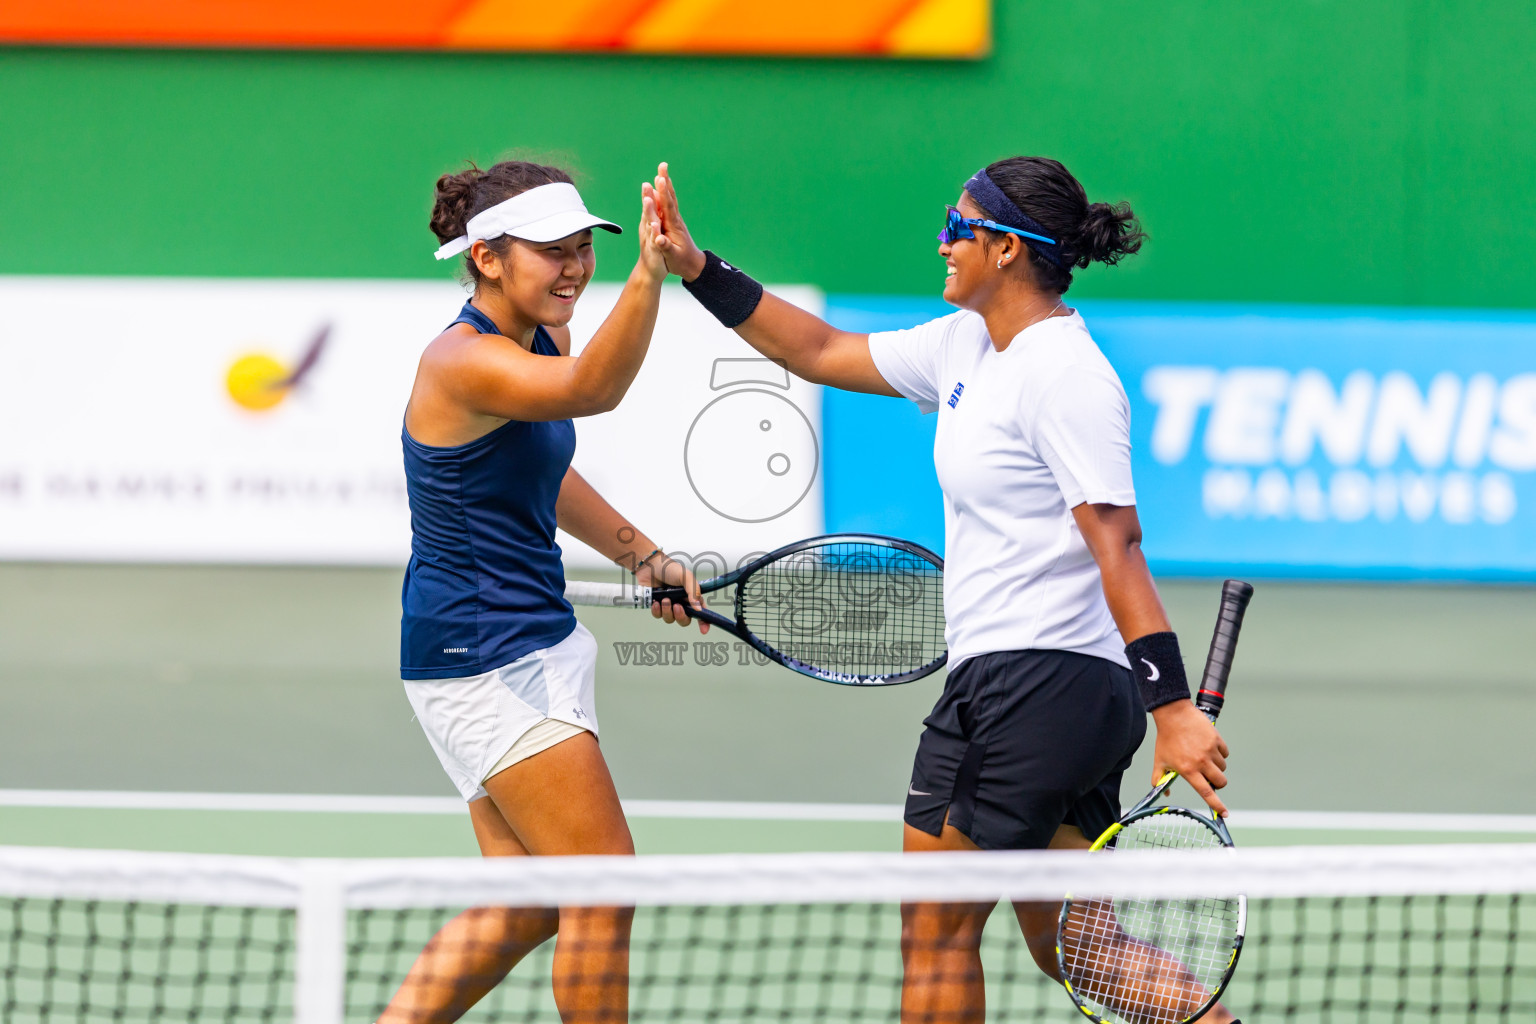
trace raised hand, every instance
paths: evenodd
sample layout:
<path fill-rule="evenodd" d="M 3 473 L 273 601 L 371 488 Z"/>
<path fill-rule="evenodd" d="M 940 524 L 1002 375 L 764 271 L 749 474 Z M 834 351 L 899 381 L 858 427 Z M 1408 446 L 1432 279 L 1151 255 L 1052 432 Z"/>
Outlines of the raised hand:
<path fill-rule="evenodd" d="M 692 281 L 703 271 L 705 264 L 704 253 L 693 240 L 682 218 L 675 186 L 670 176 L 668 164 L 662 161 L 658 166 L 654 187 L 661 224 L 661 234 L 658 245 L 665 257 L 668 270 L 679 275 L 686 281 Z"/>
<path fill-rule="evenodd" d="M 669 270 L 666 250 L 661 244 L 664 240 L 657 193 L 652 183 L 642 183 L 642 215 L 639 227 L 639 259 L 636 270 L 642 270 L 651 281 L 659 284 L 666 276 Z"/>

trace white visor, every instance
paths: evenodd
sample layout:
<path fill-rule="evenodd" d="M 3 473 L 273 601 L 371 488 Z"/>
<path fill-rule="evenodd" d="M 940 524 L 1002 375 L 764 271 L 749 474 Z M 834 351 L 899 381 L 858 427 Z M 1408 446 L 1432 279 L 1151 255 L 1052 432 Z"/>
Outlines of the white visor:
<path fill-rule="evenodd" d="M 443 244 L 435 253 L 437 260 L 447 259 L 468 250 L 476 240 L 490 240 L 506 235 L 532 242 L 549 242 L 559 240 L 584 230 L 597 227 L 616 233 L 623 233 L 618 225 L 589 214 L 574 184 L 560 182 L 538 186 L 502 202 L 470 218 L 464 235 Z"/>

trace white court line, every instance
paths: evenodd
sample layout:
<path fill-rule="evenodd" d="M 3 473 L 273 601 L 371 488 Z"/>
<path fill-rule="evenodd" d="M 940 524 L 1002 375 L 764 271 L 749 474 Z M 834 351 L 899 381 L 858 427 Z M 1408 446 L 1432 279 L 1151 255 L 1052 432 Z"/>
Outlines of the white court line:
<path fill-rule="evenodd" d="M 350 795 L 38 790 L 0 790 L 0 806 L 54 808 L 149 810 L 242 811 L 448 815 L 465 815 L 465 801 L 455 797 L 429 797 Z M 900 821 L 902 805 L 644 800 L 627 800 L 622 802 L 627 815 L 638 818 L 678 818 L 759 820 Z"/>
<path fill-rule="evenodd" d="M 132 810 L 245 811 L 345 813 L 416 814 L 465 814 L 465 802 L 459 798 L 396 796 L 133 791 L 49 790 L 0 790 L 0 806 L 23 807 Z"/>
<path fill-rule="evenodd" d="M 1231 814 L 1229 824 L 1235 828 L 1279 830 L 1377 831 L 1468 833 L 1536 833 L 1536 815 L 1393 812 L 1239 811 Z"/>
<path fill-rule="evenodd" d="M 285 794 L 206 793 L 0 789 L 0 807 L 16 807 L 138 810 L 240 811 L 444 815 L 464 815 L 465 803 L 454 797 Z M 1536 815 L 1313 811 L 1271 811 L 1235 811 L 1229 820 L 1234 829 L 1375 832 L 1505 833 L 1514 834 L 1536 833 Z M 635 818 L 786 821 L 897 822 L 902 818 L 901 804 L 812 803 L 724 801 L 625 800 L 625 814 Z"/>
<path fill-rule="evenodd" d="M 627 816 L 644 818 L 675 818 L 873 822 L 895 823 L 902 821 L 903 805 L 869 804 L 642 800 L 629 800 L 622 802 Z"/>

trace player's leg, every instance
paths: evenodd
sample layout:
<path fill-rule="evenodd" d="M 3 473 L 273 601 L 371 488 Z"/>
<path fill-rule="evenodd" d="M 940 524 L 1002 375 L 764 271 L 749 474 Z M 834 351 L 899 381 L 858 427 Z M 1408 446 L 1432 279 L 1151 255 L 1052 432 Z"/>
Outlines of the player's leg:
<path fill-rule="evenodd" d="M 1067 973 L 1075 985 L 1093 992 L 1093 999 L 1128 1020 L 1166 1021 L 1184 1019 L 1209 1000 L 1210 992 L 1177 957 L 1156 946 L 1133 937 L 1122 929 L 1111 900 L 1089 900 L 1075 903 L 1063 929 L 1062 944 Z M 1232 1024 L 1237 1019 L 1219 1003 L 1200 1019 L 1222 1024 Z M 1020 925 L 1027 929 L 1039 926 L 1039 921 L 1026 923 L 1026 914 L 1020 911 Z M 1055 976 L 1054 966 L 1047 972 Z"/>
<path fill-rule="evenodd" d="M 1039 968 L 1053 978 L 1057 978 L 1056 942 L 1061 902 L 1014 902 L 1014 910 L 1028 949 Z M 1075 825 L 1062 825 L 1055 831 L 1048 848 L 1059 850 L 1087 850 L 1092 844 Z"/>
<path fill-rule="evenodd" d="M 992 706 L 983 692 L 992 675 L 987 656 L 967 660 L 950 673 L 919 740 L 905 806 L 903 850 L 910 853 L 978 850 L 967 832 L 973 811 L 985 745 L 976 741 L 982 709 Z M 985 1017 L 985 993 L 980 950 L 983 928 L 995 904 L 939 904 L 917 903 L 902 906 L 902 951 L 903 957 L 902 1024 L 981 1024 Z"/>
<path fill-rule="evenodd" d="M 1119 782 L 1146 733 L 1146 716 L 1130 670 L 1101 658 L 1065 651 L 1020 651 L 1008 661 L 1004 706 L 988 747 L 984 790 L 979 797 L 972 834 L 989 839 L 992 848 L 1083 850 L 1119 817 Z M 1015 911 L 1030 953 L 1042 972 L 1057 977 L 1055 947 L 1060 901 L 1015 904 Z"/>
<path fill-rule="evenodd" d="M 613 783 L 595 736 L 583 732 L 516 764 L 486 780 L 485 787 L 515 835 L 532 855 L 544 856 L 581 855 L 633 855 L 634 845 Z M 629 976 L 629 934 L 634 909 L 622 907 L 564 907 L 559 910 L 558 936 L 553 966 L 554 996 L 565 1024 L 619 1024 L 627 1019 Z"/>
<path fill-rule="evenodd" d="M 1091 977 L 1097 990 L 1111 983 L 1121 994 L 1104 1000 L 1106 1005 L 1125 1008 L 1126 1019 L 1137 1019 L 1133 1011 L 1136 1006 L 1188 1007 L 1192 1013 L 1210 994 L 1177 958 L 1124 932 L 1115 915 L 1112 901 L 1076 901 L 1063 930 L 1063 951 L 1069 976 L 1077 984 Z M 1120 783 L 1145 733 L 1145 717 L 1137 712 L 1137 694 L 1127 672 L 1110 670 L 1108 693 L 1120 698 L 1083 708 L 1082 720 L 1099 723 L 1094 744 L 1056 752 L 1057 762 L 1069 765 L 1088 750 L 1122 751 L 1119 761 L 1106 770 L 1101 765 L 1099 782 L 1071 802 L 1066 816 L 1070 823 L 1059 826 L 1049 844 L 1050 849 L 1084 850 L 1120 816 Z M 1017 903 L 1013 907 L 1027 945 L 1039 968 L 1052 978 L 1059 978 L 1056 949 L 1061 903 Z M 1229 1011 L 1217 1004 L 1201 1019 L 1223 1024 L 1236 1020 Z M 1072 773 L 1088 778 L 1095 770 L 1091 759 L 1072 769 Z M 1121 713 L 1127 703 L 1133 711 Z"/>
<path fill-rule="evenodd" d="M 981 1024 L 985 1019 L 985 994 L 980 948 L 984 926 L 995 904 L 918 904 L 903 904 L 901 946 L 904 967 L 901 1008 L 901 1024 Z M 903 848 L 908 853 L 978 849 L 964 834 L 946 823 L 937 837 L 906 824 Z"/>
<path fill-rule="evenodd" d="M 1114 915 L 1113 901 L 1076 901 L 1064 927 L 1063 946 L 1068 974 L 1076 985 L 1085 977 L 1094 976 L 1097 988 L 1104 987 L 1106 970 L 1118 975 L 1117 988 L 1123 989 L 1121 995 L 1104 1000 L 1111 1007 L 1164 1006 L 1188 1005 L 1192 1012 L 1208 998 L 1208 993 L 1176 958 L 1125 933 Z M 1038 967 L 1049 977 L 1058 978 L 1057 943 L 1061 906 L 1060 902 L 1014 902 L 1014 911 L 1028 948 Z M 1061 825 L 1048 848 L 1067 850 L 1087 850 L 1092 843 L 1075 825 Z M 1211 1019 L 1217 1023 L 1232 1019 L 1218 1006 L 1211 1011 Z"/>
<path fill-rule="evenodd" d="M 385 1024 L 433 1024 L 456 1020 L 502 979 L 527 953 L 557 933 L 558 913 L 552 908 L 519 908 L 483 907 L 466 910 L 445 924 L 422 951 L 378 1022 Z M 490 798 L 483 797 L 468 803 L 473 829 L 484 857 L 525 856 L 529 854 Z"/>

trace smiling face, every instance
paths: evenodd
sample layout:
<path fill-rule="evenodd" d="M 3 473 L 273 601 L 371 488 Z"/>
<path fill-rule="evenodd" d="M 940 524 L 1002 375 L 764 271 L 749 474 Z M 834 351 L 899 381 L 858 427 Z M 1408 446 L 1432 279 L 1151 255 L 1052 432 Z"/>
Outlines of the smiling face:
<path fill-rule="evenodd" d="M 577 300 L 593 277 L 595 262 L 591 230 L 585 230 L 557 241 L 540 243 L 514 239 L 504 257 L 499 257 L 482 243 L 477 243 L 472 254 L 485 280 L 482 286 L 497 289 L 510 308 L 511 315 L 526 324 L 560 328 L 569 323 Z"/>
<path fill-rule="evenodd" d="M 995 264 L 1001 258 L 1006 265 L 1020 255 L 1017 239 L 1008 234 L 999 235 L 984 228 L 975 227 L 975 238 L 959 239 L 952 243 L 941 243 L 937 252 L 945 259 L 947 271 L 943 297 L 949 303 L 963 309 L 981 310 L 1003 282 L 1003 276 Z M 988 215 L 966 192 L 962 192 L 956 207 L 966 219 L 990 219 Z"/>

